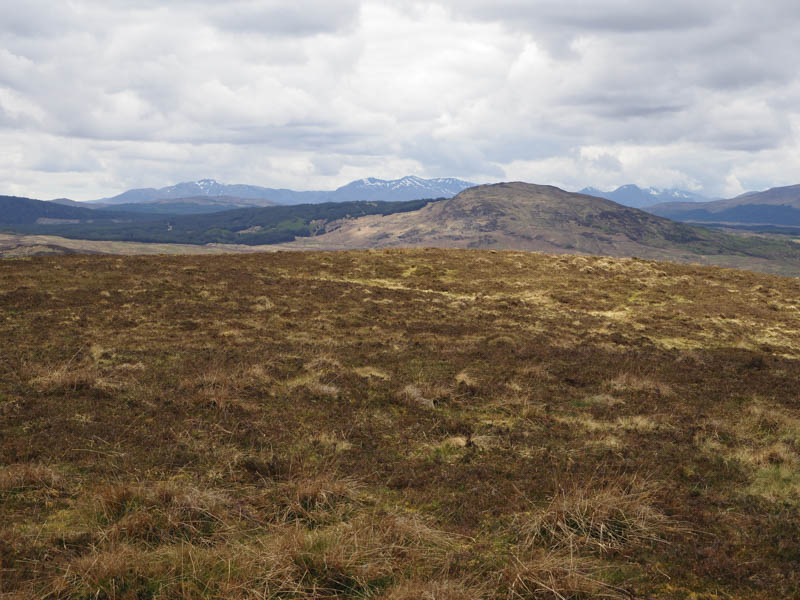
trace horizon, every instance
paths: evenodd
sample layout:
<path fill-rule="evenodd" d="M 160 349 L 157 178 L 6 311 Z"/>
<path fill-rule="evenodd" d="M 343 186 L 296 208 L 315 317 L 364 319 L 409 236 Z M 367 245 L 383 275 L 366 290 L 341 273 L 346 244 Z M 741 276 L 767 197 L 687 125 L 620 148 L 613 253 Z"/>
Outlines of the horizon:
<path fill-rule="evenodd" d="M 503 180 L 479 182 L 472 182 L 456 177 L 423 177 L 413 174 L 409 174 L 391 179 L 369 176 L 356 178 L 334 188 L 324 189 L 305 189 L 285 188 L 248 182 L 231 182 L 223 181 L 210 177 L 202 177 L 198 179 L 181 181 L 158 186 L 151 186 L 140 188 L 129 188 L 116 193 L 99 197 L 84 199 L 79 199 L 62 196 L 51 198 L 37 198 L 31 195 L 21 194 L 0 194 L 8 196 L 16 196 L 47 201 L 66 200 L 78 202 L 94 202 L 114 198 L 127 192 L 136 190 L 151 189 L 159 190 L 186 184 L 196 184 L 207 181 L 226 186 L 233 185 L 239 185 L 269 189 L 286 189 L 297 192 L 332 192 L 351 184 L 372 179 L 388 183 L 414 178 L 426 181 L 437 180 L 456 180 L 476 186 L 517 182 L 546 186 L 552 186 L 571 193 L 581 193 L 585 190 L 591 190 L 603 193 L 612 193 L 626 187 L 634 187 L 642 191 L 653 190 L 660 193 L 675 191 L 691 193 L 711 201 L 725 199 L 731 199 L 735 197 L 712 197 L 690 190 L 677 187 L 662 187 L 629 183 L 625 183 L 609 187 L 599 187 L 591 184 L 575 187 L 563 188 L 556 184 L 543 182 L 516 180 Z M 754 193 L 758 193 L 778 188 L 789 187 L 800 184 L 790 184 L 786 185 L 770 185 L 764 188 L 746 190 L 736 196 Z"/>
<path fill-rule="evenodd" d="M 566 189 L 614 189 L 623 184 L 690 191 L 708 197 L 733 197 L 744 192 L 794 184 L 800 161 L 800 77 L 793 64 L 800 37 L 800 6 L 787 0 L 775 0 L 766 11 L 756 0 L 660 3 L 623 0 L 506 2 L 496 5 L 448 0 L 415 3 L 351 0 L 328 3 L 309 0 L 290 6 L 271 0 L 238 0 L 220 5 L 199 0 L 168 4 L 81 0 L 55 6 L 36 0 L 11 10 L 0 26 L 0 176 L 8 193 L 43 198 L 95 199 L 109 196 L 109 191 L 154 187 L 212 176 L 219 181 L 269 182 L 270 187 L 304 190 L 334 190 L 366 173 L 389 181 L 399 173 L 419 173 L 421 177 L 453 177 L 469 181 L 538 181 Z"/>

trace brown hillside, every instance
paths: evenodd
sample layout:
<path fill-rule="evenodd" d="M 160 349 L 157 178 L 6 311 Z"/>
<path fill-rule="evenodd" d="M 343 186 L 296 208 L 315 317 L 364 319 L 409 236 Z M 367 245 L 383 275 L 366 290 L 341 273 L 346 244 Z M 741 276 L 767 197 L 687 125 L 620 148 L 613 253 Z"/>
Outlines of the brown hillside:
<path fill-rule="evenodd" d="M 692 233 L 688 227 L 600 198 L 567 192 L 555 187 L 521 183 L 501 183 L 470 188 L 450 199 L 434 203 L 412 213 L 368 217 L 336 223 L 327 233 L 312 240 L 298 240 L 297 245 L 332 247 L 407 247 L 412 246 L 467 248 L 481 248 L 494 247 L 519 250 L 562 251 L 611 255 L 629 255 L 654 249 L 646 244 L 652 237 L 663 241 L 669 238 L 681 239 Z"/>
<path fill-rule="evenodd" d="M 800 248 L 787 242 L 770 242 L 755 238 L 744 238 L 692 227 L 593 196 L 567 192 L 555 187 L 516 182 L 477 186 L 466 190 L 453 198 L 429 204 L 418 211 L 337 221 L 328 225 L 324 234 L 282 245 L 286 249 L 343 249 L 404 247 L 483 248 L 544 251 L 552 253 L 585 254 L 624 257 L 635 257 L 739 267 L 800 276 Z"/>

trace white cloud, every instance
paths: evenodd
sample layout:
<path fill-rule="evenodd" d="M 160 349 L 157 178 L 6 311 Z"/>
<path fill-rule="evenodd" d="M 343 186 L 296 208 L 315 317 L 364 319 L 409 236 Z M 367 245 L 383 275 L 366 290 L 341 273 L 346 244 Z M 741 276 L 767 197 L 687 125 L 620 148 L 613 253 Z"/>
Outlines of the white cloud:
<path fill-rule="evenodd" d="M 520 179 L 569 187 L 609 187 L 626 183 L 686 187 L 714 195 L 793 182 L 799 169 L 800 75 L 795 66 L 800 39 L 800 5 L 790 0 L 757 1 L 529 0 L 415 2 L 404 0 L 309 0 L 290 4 L 276 0 L 202 1 L 73 0 L 67 3 L 0 1 L 0 117 L 0 172 L 6 192 L 42 197 L 96 198 L 137 186 L 158 186 L 208 176 L 225 181 L 304 189 L 331 188 L 361 176 L 453 175 L 478 181 Z"/>

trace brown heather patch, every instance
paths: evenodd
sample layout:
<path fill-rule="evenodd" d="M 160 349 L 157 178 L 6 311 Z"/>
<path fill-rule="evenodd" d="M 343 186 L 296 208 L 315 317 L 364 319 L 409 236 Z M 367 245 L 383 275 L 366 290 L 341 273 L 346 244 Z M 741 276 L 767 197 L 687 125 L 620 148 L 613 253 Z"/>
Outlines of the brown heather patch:
<path fill-rule="evenodd" d="M 0 596 L 11 598 L 335 598 L 440 599 L 722 598 L 755 600 L 800 597 L 800 481 L 800 333 L 797 328 L 799 280 L 736 271 L 629 259 L 419 249 L 386 251 L 166 257 L 46 257 L 0 262 L 0 339 L 12 341 L 0 345 Z"/>

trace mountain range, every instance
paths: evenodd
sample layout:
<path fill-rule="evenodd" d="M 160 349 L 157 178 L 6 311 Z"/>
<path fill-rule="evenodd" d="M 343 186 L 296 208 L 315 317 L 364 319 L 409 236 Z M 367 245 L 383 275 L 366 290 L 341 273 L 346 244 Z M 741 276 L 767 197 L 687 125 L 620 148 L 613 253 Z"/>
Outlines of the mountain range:
<path fill-rule="evenodd" d="M 141 219 L 130 215 L 154 218 L 179 215 L 208 214 L 244 208 L 335 202 L 351 202 L 366 201 L 391 202 L 452 197 L 475 184 L 455 178 L 424 179 L 416 176 L 407 176 L 393 181 L 369 177 L 357 180 L 331 191 L 299 191 L 240 184 L 224 184 L 212 179 L 204 179 L 158 188 L 132 189 L 112 197 L 88 202 L 76 202 L 66 199 L 57 199 L 54 203 L 72 207 L 122 211 L 135 221 Z M 640 208 L 656 215 L 679 221 L 750 229 L 800 226 L 800 186 L 791 186 L 759 192 L 751 192 L 728 200 L 711 200 L 693 192 L 676 188 L 664 189 L 652 187 L 642 188 L 629 183 L 607 192 L 588 186 L 577 193 L 607 199 L 627 207 Z"/>
<path fill-rule="evenodd" d="M 331 191 L 299 191 L 240 184 L 224 184 L 210 178 L 159 188 L 132 189 L 112 197 L 86 202 L 77 202 L 63 198 L 51 202 L 78 208 L 103 209 L 150 216 L 171 215 L 206 214 L 244 208 L 331 202 L 376 201 L 391 202 L 421 199 L 450 198 L 475 184 L 455 178 L 424 179 L 413 175 L 393 180 L 385 180 L 371 177 L 356 180 Z M 585 187 L 577 193 L 607 199 L 628 207 L 641 208 L 653 214 L 679 221 L 742 227 L 800 227 L 800 185 L 775 188 L 761 192 L 749 192 L 731 199 L 709 199 L 694 192 L 678 189 L 642 188 L 629 183 L 607 192 L 593 187 Z"/>
<path fill-rule="evenodd" d="M 282 205 L 328 202 L 357 201 L 401 201 L 434 198 L 450 197 L 475 184 L 453 178 L 424 179 L 413 175 L 394 180 L 384 180 L 370 177 L 354 181 L 331 191 L 299 191 L 238 184 L 224 184 L 211 179 L 203 179 L 193 182 L 185 182 L 159 189 L 153 188 L 133 189 L 112 197 L 92 201 L 86 204 L 97 206 L 125 205 L 129 210 L 140 204 L 172 202 L 179 200 L 185 205 L 212 206 L 199 200 L 213 198 L 222 209 L 234 207 Z M 168 212 L 154 210 L 150 212 Z"/>
<path fill-rule="evenodd" d="M 749 192 L 731 199 L 695 203 L 687 202 L 669 202 L 648 207 L 647 210 L 657 215 L 676 220 L 701 223 L 742 226 L 755 226 L 800 227 L 800 184 L 791 186 L 779 187 L 760 192 Z"/>
<path fill-rule="evenodd" d="M 668 202 L 705 202 L 709 199 L 693 192 L 675 188 L 661 189 L 652 187 L 641 188 L 633 184 L 627 184 L 610 191 L 602 191 L 593 187 L 587 187 L 577 192 L 607 199 L 623 205 L 638 208 L 645 208 L 656 204 Z"/>

